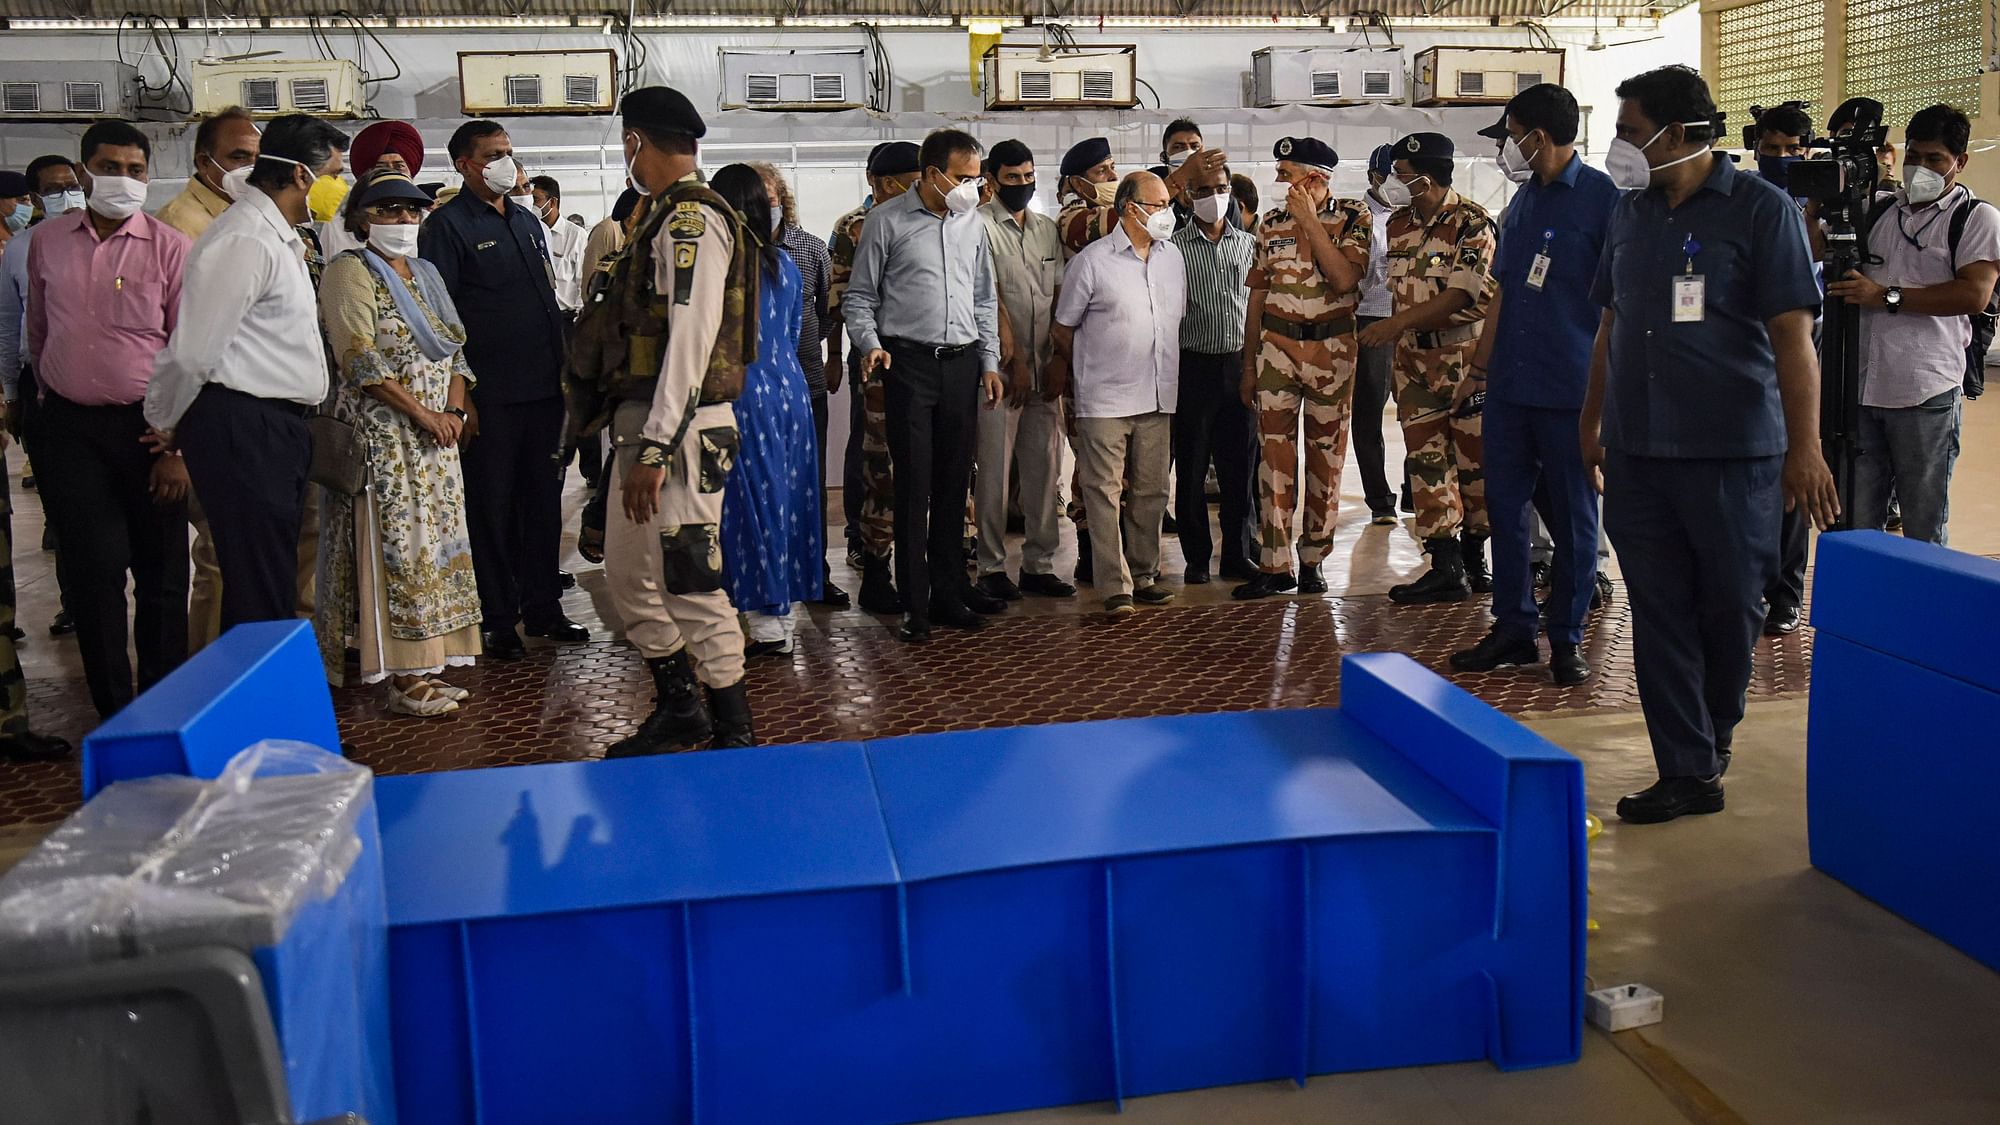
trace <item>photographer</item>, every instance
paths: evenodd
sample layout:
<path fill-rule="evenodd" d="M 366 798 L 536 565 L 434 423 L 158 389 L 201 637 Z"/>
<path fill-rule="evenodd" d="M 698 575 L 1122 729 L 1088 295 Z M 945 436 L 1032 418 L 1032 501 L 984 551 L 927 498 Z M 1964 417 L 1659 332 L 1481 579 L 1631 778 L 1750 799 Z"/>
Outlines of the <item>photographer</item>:
<path fill-rule="evenodd" d="M 2000 213 L 1956 182 L 1967 164 L 1971 123 L 1962 111 L 1938 104 L 1916 113 L 1906 130 L 1904 190 L 1879 194 L 1870 212 L 1867 266 L 1830 285 L 1828 291 L 1862 309 L 1861 413 L 1855 472 L 1855 527 L 1883 528 L 1892 484 L 1900 497 L 1905 536 L 1944 545 L 1947 541 L 1948 489 L 1959 446 L 1963 388 L 1972 336 L 1970 317 L 1985 310 L 2000 272 Z"/>

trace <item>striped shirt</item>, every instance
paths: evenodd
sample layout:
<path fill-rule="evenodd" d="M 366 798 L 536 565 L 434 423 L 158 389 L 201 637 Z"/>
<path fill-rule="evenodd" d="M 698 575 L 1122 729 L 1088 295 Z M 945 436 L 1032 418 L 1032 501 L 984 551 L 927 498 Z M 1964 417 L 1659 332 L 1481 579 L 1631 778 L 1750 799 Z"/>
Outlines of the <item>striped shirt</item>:
<path fill-rule="evenodd" d="M 802 312 L 797 354 L 810 391 L 815 396 L 828 393 L 824 368 L 827 310 L 831 263 L 827 244 L 796 225 L 785 225 L 779 240 L 797 266 L 801 281 Z"/>
<path fill-rule="evenodd" d="M 1242 351 L 1248 299 L 1246 280 L 1256 255 L 1256 238 L 1243 230 L 1226 225 L 1221 238 L 1212 242 L 1196 223 L 1188 223 L 1173 235 L 1172 242 L 1181 250 L 1186 270 L 1187 308 L 1180 330 L 1180 345 L 1184 350 L 1208 354 L 1230 354 Z"/>

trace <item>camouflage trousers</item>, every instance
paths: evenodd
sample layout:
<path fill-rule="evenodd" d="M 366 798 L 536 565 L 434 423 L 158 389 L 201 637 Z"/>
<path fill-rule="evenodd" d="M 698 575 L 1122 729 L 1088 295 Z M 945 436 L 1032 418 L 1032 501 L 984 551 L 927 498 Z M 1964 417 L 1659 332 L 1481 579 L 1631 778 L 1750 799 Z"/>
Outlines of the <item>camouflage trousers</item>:
<path fill-rule="evenodd" d="M 1256 403 L 1261 452 L 1257 473 L 1260 520 L 1259 565 L 1267 574 L 1291 571 L 1294 515 L 1300 501 L 1300 431 L 1304 436 L 1304 507 L 1297 544 L 1299 564 L 1316 567 L 1331 550 L 1348 441 L 1359 352 L 1358 340 L 1351 332 L 1328 340 L 1302 341 L 1266 332 L 1259 351 Z"/>
<path fill-rule="evenodd" d="M 1395 392 L 1398 416 L 1406 443 L 1406 467 L 1416 511 L 1416 535 L 1423 540 L 1455 536 L 1463 530 L 1485 535 L 1489 529 L 1482 464 L 1482 416 L 1475 413 L 1468 417 L 1453 417 L 1452 399 L 1464 377 L 1479 341 L 1474 338 L 1433 350 L 1415 349 L 1407 336 L 1396 348 Z"/>
<path fill-rule="evenodd" d="M 863 494 L 860 521 L 860 536 L 863 553 L 869 557 L 886 561 L 891 557 L 894 541 L 894 480 L 887 435 L 886 392 L 881 372 L 861 379 L 863 432 L 861 445 Z"/>
<path fill-rule="evenodd" d="M 4 469 L 0 469 L 0 735 L 19 735 L 27 732 L 28 725 L 25 681 L 13 638 L 16 616 L 16 592 L 12 556 L 12 518 L 11 487 Z"/>

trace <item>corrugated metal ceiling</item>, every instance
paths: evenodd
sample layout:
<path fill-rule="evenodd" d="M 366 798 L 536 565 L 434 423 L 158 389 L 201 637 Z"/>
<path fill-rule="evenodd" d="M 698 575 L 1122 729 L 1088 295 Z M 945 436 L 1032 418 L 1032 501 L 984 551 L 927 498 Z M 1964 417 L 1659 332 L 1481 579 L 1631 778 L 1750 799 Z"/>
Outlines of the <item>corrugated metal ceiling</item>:
<path fill-rule="evenodd" d="M 1052 11 L 1059 18 L 1085 24 L 1099 16 L 1162 18 L 1185 17 L 1260 19 L 1274 17 L 1344 17 L 1377 10 L 1391 18 L 1429 17 L 1471 21 L 1494 19 L 1506 24 L 1526 19 L 1599 15 L 1605 18 L 1656 16 L 1683 6 L 1688 0 L 1343 0 L 1074 0 L 1047 5 L 1028 0 L 729 0 L 638 0 L 640 15 L 703 15 L 851 17 L 860 21 L 872 16 L 968 16 L 1033 17 Z M 115 20 L 128 13 L 178 18 L 303 18 L 319 7 L 288 0 L 181 0 L 0 0 L 0 18 Z M 594 18 L 623 13 L 627 6 L 600 0 L 359 0 L 326 6 L 323 10 L 385 17 L 514 16 L 576 16 Z"/>

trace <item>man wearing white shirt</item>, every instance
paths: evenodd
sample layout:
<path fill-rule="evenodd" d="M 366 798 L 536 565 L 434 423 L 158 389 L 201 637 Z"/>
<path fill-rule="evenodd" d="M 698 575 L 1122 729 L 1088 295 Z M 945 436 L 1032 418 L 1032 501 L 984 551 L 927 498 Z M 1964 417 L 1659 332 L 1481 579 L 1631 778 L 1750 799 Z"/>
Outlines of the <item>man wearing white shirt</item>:
<path fill-rule="evenodd" d="M 176 327 L 157 361 L 145 399 L 145 420 L 184 453 L 187 469 L 208 513 L 223 576 L 222 626 L 294 617 L 296 559 L 311 458 L 311 438 L 305 419 L 327 396 L 328 376 L 314 290 L 297 227 L 309 219 L 307 194 L 318 177 L 339 175 L 347 139 L 337 128 L 316 118 L 293 114 L 268 125 L 246 189 L 189 253 Z"/>
<path fill-rule="evenodd" d="M 581 227 L 566 221 L 561 214 L 561 197 L 559 182 L 547 175 L 537 175 L 526 181 L 531 189 L 532 207 L 546 228 L 546 243 L 558 306 L 564 311 L 572 314 L 581 308 L 584 248 L 590 234 Z"/>
<path fill-rule="evenodd" d="M 1067 266 L 1056 310 L 1053 337 L 1058 360 L 1045 376 L 1048 394 L 1071 393 L 1081 492 L 1093 541 L 1098 589 L 1106 591 L 1105 611 L 1114 621 L 1135 613 L 1135 602 L 1161 606 L 1175 596 L 1157 583 L 1162 521 L 1167 502 L 1173 416 L 1178 401 L 1180 325 L 1187 305 L 1185 265 L 1180 250 L 1169 241 L 1175 227 L 1170 195 L 1163 179 L 1149 172 L 1135 172 L 1121 181 L 1112 205 L 1118 227 L 1078 253 Z"/>

